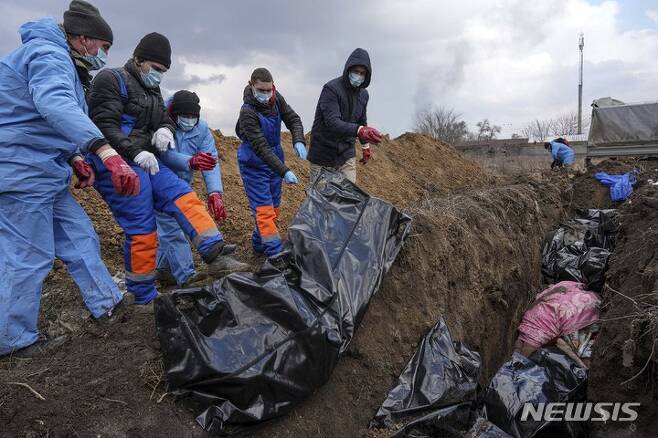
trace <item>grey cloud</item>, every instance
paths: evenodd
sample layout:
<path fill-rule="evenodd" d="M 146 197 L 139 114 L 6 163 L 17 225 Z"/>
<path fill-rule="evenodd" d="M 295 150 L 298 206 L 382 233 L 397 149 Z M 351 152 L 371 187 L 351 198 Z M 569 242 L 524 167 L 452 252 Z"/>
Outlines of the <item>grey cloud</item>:
<path fill-rule="evenodd" d="M 373 79 L 370 89 L 369 121 L 388 132 L 398 134 L 411 126 L 415 110 L 429 103 L 445 104 L 463 113 L 470 123 L 487 116 L 497 123 L 520 123 L 572 104 L 575 93 L 574 71 L 567 70 L 544 79 L 553 85 L 546 94 L 495 105 L 473 98 L 465 99 L 459 91 L 469 87 L 464 78 L 464 72 L 475 55 L 489 56 L 468 45 L 464 32 L 466 22 L 475 17 L 487 25 L 506 29 L 506 41 L 501 41 L 493 48 L 512 43 L 521 56 L 551 41 L 551 17 L 560 15 L 563 2 L 515 0 L 497 8 L 482 0 L 416 2 L 412 1 L 340 0 L 325 2 L 294 0 L 262 1 L 258 0 L 224 1 L 201 0 L 184 2 L 176 0 L 92 0 L 114 29 L 115 41 L 109 55 L 109 66 L 123 65 L 142 36 L 155 30 L 169 36 L 173 49 L 173 64 L 165 79 L 166 90 L 189 89 L 204 85 L 227 84 L 226 74 L 221 72 L 208 79 L 194 72 L 186 77 L 178 60 L 181 56 L 191 62 L 226 66 L 249 65 L 261 54 L 268 55 L 301 72 L 303 84 L 281 83 L 284 95 L 297 86 L 312 91 L 290 102 L 300 113 L 307 128 L 311 126 L 315 104 L 323 84 L 341 73 L 346 58 L 355 47 L 363 47 L 370 52 L 373 68 Z M 68 5 L 68 0 L 21 0 L 1 5 L 0 56 L 4 55 L 20 43 L 16 30 L 22 21 L 48 15 L 60 18 Z M 620 95 L 639 93 L 629 66 L 620 65 L 613 68 L 587 65 L 585 87 L 587 99 L 615 93 L 605 90 L 618 90 Z M 241 102 L 236 102 L 236 107 L 225 119 L 232 119 Z M 427 61 L 427 51 L 439 54 Z M 647 78 L 642 88 L 657 81 Z"/>

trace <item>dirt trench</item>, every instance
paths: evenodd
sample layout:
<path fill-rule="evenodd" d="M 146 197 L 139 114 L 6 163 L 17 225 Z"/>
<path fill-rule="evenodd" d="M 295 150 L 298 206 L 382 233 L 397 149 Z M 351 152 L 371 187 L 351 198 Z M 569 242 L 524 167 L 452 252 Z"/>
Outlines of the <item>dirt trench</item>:
<path fill-rule="evenodd" d="M 372 195 L 384 198 L 414 216 L 415 224 L 408 242 L 370 306 L 353 341 L 328 383 L 284 418 L 273 420 L 253 434 L 259 437 L 358 437 L 368 433 L 366 427 L 426 331 L 444 316 L 455 339 L 462 340 L 481 353 L 483 360 L 481 383 L 485 383 L 510 354 L 518 320 L 535 293 L 541 290 L 540 247 L 544 234 L 572 215 L 575 207 L 603 207 L 592 203 L 593 198 L 605 200 L 606 190 L 572 175 L 547 172 L 511 178 L 488 174 L 448 146 L 419 135 L 406 134 L 394 140 L 386 139 L 372 162 L 359 168 L 359 184 Z M 66 344 L 35 359 L 0 358 L 0 436 L 25 437 L 93 436 L 112 437 L 207 437 L 195 423 L 193 405 L 173 399 L 164 380 L 151 306 L 132 308 L 121 323 L 105 328 L 89 321 L 75 285 L 58 263 L 45 283 L 40 321 L 41 330 L 51 336 L 66 335 Z M 242 257 L 257 267 L 263 259 L 249 254 L 247 241 L 252 225 L 234 157 L 238 142 L 234 138 L 217 136 L 230 219 L 221 226 L 226 238 L 241 244 Z M 75 192 L 100 234 L 104 259 L 113 272 L 121 268 L 121 233 L 102 201 L 93 191 Z M 303 186 L 284 188 L 283 231 L 304 197 Z M 294 158 L 288 163 L 303 181 L 308 177 L 308 167 Z M 39 400 L 25 387 L 2 382 L 26 382 L 47 400 Z M 195 188 L 203 197 L 204 191 L 197 177 Z M 289 137 L 285 137 L 284 149 L 290 150 Z"/>
<path fill-rule="evenodd" d="M 430 197 L 409 209 L 415 221 L 409 241 L 372 302 L 355 338 L 327 384 L 285 418 L 274 421 L 254 436 L 261 437 L 356 437 L 366 435 L 369 422 L 426 332 L 443 316 L 447 322 L 454 339 L 462 340 L 481 353 L 483 361 L 481 383 L 485 384 L 511 352 L 515 336 L 515 323 L 541 285 L 539 248 L 544 234 L 559 222 L 564 211 L 564 188 L 558 183 L 521 179 L 502 187 L 483 188 L 446 196 Z"/>

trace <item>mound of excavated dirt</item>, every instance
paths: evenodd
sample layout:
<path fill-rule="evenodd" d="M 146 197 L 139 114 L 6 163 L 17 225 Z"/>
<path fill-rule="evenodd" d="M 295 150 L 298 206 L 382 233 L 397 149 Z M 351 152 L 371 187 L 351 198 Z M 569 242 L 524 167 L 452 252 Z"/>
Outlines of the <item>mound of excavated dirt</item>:
<path fill-rule="evenodd" d="M 629 423 L 612 423 L 604 430 L 597 431 L 597 436 L 613 437 L 624 436 L 638 436 L 655 437 L 658 420 L 658 375 L 657 371 L 658 353 L 657 339 L 658 335 L 658 187 L 649 184 L 648 179 L 658 180 L 658 162 L 642 162 L 645 171 L 640 175 L 637 189 L 631 199 L 620 207 L 620 228 L 615 249 L 610 261 L 603 296 L 605 303 L 601 335 L 595 346 L 589 388 L 590 398 L 595 401 L 618 402 L 639 402 L 642 406 L 638 409 L 639 421 L 631 426 L 637 430 L 629 430 Z"/>
<path fill-rule="evenodd" d="M 419 134 L 407 133 L 393 140 L 386 138 L 379 146 L 373 146 L 373 157 L 367 165 L 358 164 L 358 184 L 370 194 L 387 200 L 402 209 L 419 200 L 428 193 L 439 194 L 489 181 L 493 178 L 485 174 L 477 164 L 466 159 L 450 146 Z M 236 153 L 240 142 L 236 137 L 224 136 L 214 132 L 220 158 L 228 219 L 219 225 L 228 240 L 239 244 L 248 260 L 259 261 L 260 258 L 251 256 L 249 235 L 254 227 L 237 165 Z M 88 213 L 101 239 L 103 257 L 112 273 L 122 270 L 123 233 L 112 217 L 104 202 L 95 190 L 74 190 L 75 196 Z M 281 229 L 284 233 L 288 224 L 292 219 L 305 196 L 304 188 L 309 178 L 308 163 L 302 161 L 293 154 L 290 133 L 283 133 L 282 138 L 288 166 L 293 170 L 301 181 L 299 185 L 284 185 L 282 208 Z M 68 275 L 64 266 L 58 261 L 49 280 L 59 281 Z M 206 200 L 206 194 L 201 175 L 197 172 L 194 182 L 194 189 Z"/>
<path fill-rule="evenodd" d="M 151 306 L 137 307 L 130 310 L 122 322 L 110 327 L 101 327 L 89 321 L 75 285 L 60 262 L 56 262 L 55 267 L 45 282 L 40 319 L 41 332 L 51 337 L 66 335 L 68 342 L 54 350 L 32 359 L 0 358 L 0 382 L 19 382 L 28 384 L 47 400 L 37 400 L 26 387 L 15 385 L 0 385 L 0 430 L 9 436 L 206 436 L 194 423 L 194 415 L 185 403 L 174 403 L 172 396 L 165 396 L 167 389 L 163 377 Z M 406 134 L 395 140 L 385 139 L 380 146 L 374 146 L 374 158 L 365 166 L 359 164 L 358 177 L 361 186 L 374 195 L 388 200 L 403 209 L 425 198 L 467 188 L 491 180 L 477 165 L 465 159 L 449 146 L 420 135 Z M 257 266 L 262 262 L 262 257 L 251 255 L 249 239 L 253 224 L 239 174 L 236 157 L 238 139 L 215 134 L 220 154 L 228 218 L 220 227 L 228 240 L 241 244 L 239 256 Z M 122 255 L 123 235 L 101 198 L 94 190 L 74 190 L 74 194 L 88 213 L 100 237 L 103 257 L 112 274 L 123 269 Z M 304 187 L 308 180 L 308 163 L 300 161 L 292 152 L 290 135 L 285 133 L 282 140 L 290 166 L 303 183 L 296 186 L 284 186 L 281 228 L 283 233 L 305 197 Z M 352 399 L 353 385 L 344 374 L 359 354 L 355 349 L 345 360 L 345 367 L 336 372 L 336 379 L 326 387 L 328 391 L 335 391 L 342 397 L 333 404 L 360 406 L 359 397 Z M 341 422 L 342 411 L 336 416 L 322 414 L 328 431 Z M 205 198 L 201 176 L 197 175 L 193 186 Z M 296 414 L 287 420 L 311 427 Z M 386 358 L 403 364 L 408 358 L 400 352 L 396 358 Z M 391 376 L 399 371 L 399 367 L 387 365 Z M 426 322 L 435 323 L 431 312 Z M 379 389 L 386 392 L 388 380 Z M 405 342 L 404 348 L 410 352 L 412 347 Z M 396 328 L 387 326 L 383 334 Z M 414 291 L 419 297 L 424 292 Z M 327 402 L 319 393 L 320 400 Z"/>
<path fill-rule="evenodd" d="M 482 383 L 486 382 L 511 352 L 518 318 L 541 287 L 540 248 L 544 234 L 572 215 L 572 207 L 603 207 L 608 188 L 592 185 L 591 177 L 564 172 L 542 172 L 533 177 L 498 178 L 488 175 L 449 146 L 415 134 L 407 134 L 374 147 L 374 160 L 358 169 L 358 184 L 373 195 L 388 200 L 416 217 L 414 228 L 406 246 L 375 297 L 349 349 L 339 363 L 329 382 L 289 415 L 266 424 L 255 436 L 282 437 L 389 435 L 387 431 L 366 431 L 367 425 L 426 331 L 443 315 L 453 335 L 481 353 L 483 361 Z M 157 436 L 206 437 L 194 422 L 194 407 L 169 395 L 163 373 L 151 306 L 131 307 L 121 322 L 106 328 L 89 321 L 77 289 L 59 263 L 45 283 L 40 320 L 41 332 L 68 339 L 63 345 L 32 359 L 0 358 L 0 435 L 22 437 L 97 436 L 110 437 Z M 655 194 L 644 178 L 638 186 L 639 196 L 622 206 L 624 230 L 611 265 L 612 286 L 636 288 L 635 299 L 656 291 L 655 233 L 647 231 L 639 238 L 631 232 L 655 225 L 655 215 L 648 218 Z M 253 224 L 240 179 L 236 159 L 238 139 L 217 135 L 229 220 L 219 225 L 228 240 L 241 244 L 239 256 L 257 267 L 263 258 L 251 254 L 249 240 Z M 104 259 L 113 273 L 122 269 L 122 234 L 101 199 L 93 190 L 74 192 L 89 214 L 100 235 Z M 289 134 L 283 134 L 288 163 L 304 184 L 284 187 L 281 227 L 283 232 L 303 200 L 309 165 L 292 155 Z M 592 386 L 602 388 L 606 375 L 618 373 L 619 360 L 604 350 L 600 378 L 594 374 Z M 605 327 L 598 347 L 605 348 L 605 339 L 627 339 L 630 325 Z M 637 337 L 637 361 L 625 378 L 640 370 L 650 351 L 645 337 Z M 634 310 L 614 301 L 611 308 L 630 315 Z M 26 387 L 5 382 L 26 383 L 46 399 L 40 400 Z M 194 187 L 205 197 L 199 175 Z M 605 198 L 594 198 L 593 192 L 600 188 Z M 645 259 L 633 255 L 636 246 Z M 631 383 L 647 383 L 644 376 Z"/>

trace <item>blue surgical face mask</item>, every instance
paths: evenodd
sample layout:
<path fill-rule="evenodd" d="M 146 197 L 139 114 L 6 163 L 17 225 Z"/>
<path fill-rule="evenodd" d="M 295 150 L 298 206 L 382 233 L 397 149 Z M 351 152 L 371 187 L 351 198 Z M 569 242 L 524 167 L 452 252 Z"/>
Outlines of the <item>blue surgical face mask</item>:
<path fill-rule="evenodd" d="M 361 86 L 364 82 L 366 76 L 353 72 L 349 72 L 349 78 L 350 82 L 353 87 L 357 87 Z"/>
<path fill-rule="evenodd" d="M 103 48 L 99 48 L 97 55 L 86 54 L 83 58 L 90 64 L 90 70 L 98 70 L 102 68 L 106 65 L 107 61 L 107 53 Z"/>
<path fill-rule="evenodd" d="M 272 91 L 268 92 L 264 92 L 260 91 L 253 87 L 252 86 L 252 90 L 255 97 L 259 102 L 264 104 L 268 103 L 270 99 L 271 99 L 273 94 Z"/>
<path fill-rule="evenodd" d="M 151 66 L 149 72 L 145 74 L 140 71 L 141 78 L 144 84 L 148 88 L 157 88 L 161 82 L 163 75 L 164 74 L 156 70 Z"/>
<path fill-rule="evenodd" d="M 199 119 L 195 117 L 193 118 L 189 118 L 181 116 L 177 116 L 177 123 L 180 128 L 184 131 L 189 131 L 193 129 L 197 124 Z"/>

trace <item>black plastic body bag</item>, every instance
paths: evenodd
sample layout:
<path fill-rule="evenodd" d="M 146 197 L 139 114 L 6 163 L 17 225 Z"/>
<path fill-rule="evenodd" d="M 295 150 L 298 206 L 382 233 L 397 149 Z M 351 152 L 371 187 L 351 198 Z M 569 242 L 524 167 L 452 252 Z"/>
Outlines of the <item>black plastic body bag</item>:
<path fill-rule="evenodd" d="M 546 280 L 551 283 L 555 283 L 566 280 L 584 283 L 588 290 L 600 292 L 604 284 L 608 260 L 614 247 L 614 241 L 617 230 L 617 215 L 615 210 L 601 210 L 591 209 L 579 211 L 577 217 L 561 225 L 558 229 L 548 233 L 545 237 L 542 250 L 542 272 Z"/>
<path fill-rule="evenodd" d="M 213 435 L 237 433 L 267 420 L 284 415 L 328 380 L 340 356 L 346 349 L 363 317 L 369 303 L 401 249 L 410 229 L 411 219 L 383 200 L 373 198 L 336 172 L 324 170 L 308 190 L 307 197 L 288 229 L 289 268 L 283 273 L 267 264 L 260 273 L 233 273 L 205 288 L 181 290 L 158 297 L 155 303 L 155 315 L 168 383 L 177 395 L 191 394 L 205 409 L 197 419 L 200 425 Z"/>

